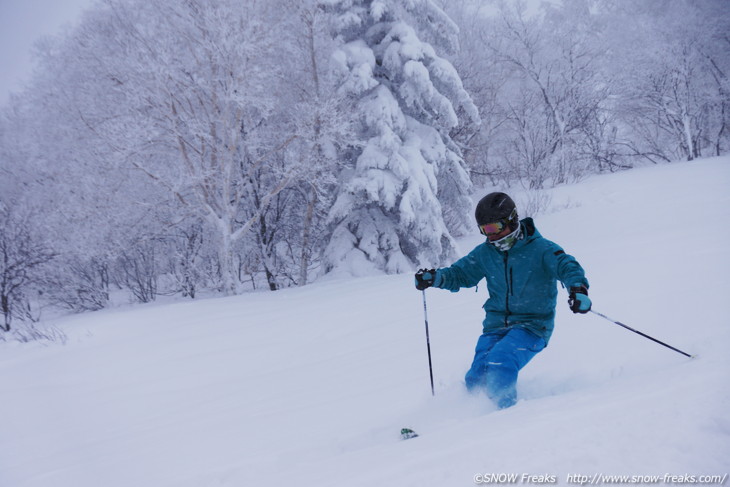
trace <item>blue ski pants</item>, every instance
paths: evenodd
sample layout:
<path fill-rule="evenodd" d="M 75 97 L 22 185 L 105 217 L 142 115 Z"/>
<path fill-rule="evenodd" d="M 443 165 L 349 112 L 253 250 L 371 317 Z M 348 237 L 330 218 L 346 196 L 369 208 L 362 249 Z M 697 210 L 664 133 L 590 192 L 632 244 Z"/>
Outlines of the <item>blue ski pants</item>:
<path fill-rule="evenodd" d="M 483 389 L 487 394 L 497 405 L 501 409 L 509 407 L 516 403 L 516 383 L 519 371 L 538 353 L 547 346 L 545 340 L 531 332 L 521 328 L 506 328 L 502 330 L 492 331 L 482 334 L 478 340 L 472 365 L 465 378 L 467 388 L 471 391 Z"/>

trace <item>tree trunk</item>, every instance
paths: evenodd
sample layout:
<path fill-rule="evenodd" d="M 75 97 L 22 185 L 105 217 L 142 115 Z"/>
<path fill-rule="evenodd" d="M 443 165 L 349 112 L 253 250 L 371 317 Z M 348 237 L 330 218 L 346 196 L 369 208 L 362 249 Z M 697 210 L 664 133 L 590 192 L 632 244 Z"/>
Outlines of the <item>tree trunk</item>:
<path fill-rule="evenodd" d="M 226 223 L 219 219 L 219 227 L 221 231 L 221 241 L 218 251 L 220 270 L 222 282 L 222 290 L 225 295 L 233 295 L 237 294 L 237 288 L 235 274 L 234 261 L 232 251 L 233 244 L 230 231 L 226 231 Z"/>
<path fill-rule="evenodd" d="M 695 147 L 694 140 L 692 136 L 691 125 L 691 120 L 689 116 L 685 115 L 682 118 L 684 138 L 687 146 L 687 156 L 689 161 L 694 160 L 695 156 Z"/>
<path fill-rule="evenodd" d="M 312 187 L 311 191 L 311 195 L 308 199 L 307 208 L 303 224 L 302 237 L 302 249 L 300 263 L 300 271 L 299 286 L 303 286 L 307 284 L 308 278 L 308 269 L 310 262 L 310 249 L 309 249 L 314 212 L 317 200 L 316 190 Z"/>
<path fill-rule="evenodd" d="M 9 306 L 9 299 L 7 295 L 3 294 L 0 298 L 0 308 L 4 315 L 4 331 L 9 333 L 10 329 L 10 324 L 11 318 Z"/>

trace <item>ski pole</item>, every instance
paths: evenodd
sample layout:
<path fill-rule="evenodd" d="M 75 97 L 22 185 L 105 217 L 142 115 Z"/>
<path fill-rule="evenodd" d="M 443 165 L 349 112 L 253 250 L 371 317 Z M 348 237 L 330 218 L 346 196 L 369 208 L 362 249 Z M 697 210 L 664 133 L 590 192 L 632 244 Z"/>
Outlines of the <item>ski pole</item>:
<path fill-rule="evenodd" d="M 601 313 L 594 310 L 589 310 L 593 313 L 615 324 L 625 328 L 644 337 L 664 346 L 689 358 L 693 358 L 696 356 L 691 355 L 665 343 L 646 334 L 642 332 L 632 328 Z"/>
<path fill-rule="evenodd" d="M 435 396 L 434 384 L 431 355 L 430 342 L 428 322 L 426 300 L 426 292 L 423 288 L 423 299 L 424 315 L 425 323 L 426 337 L 428 357 L 429 366 L 430 382 L 431 386 L 432 396 Z"/>

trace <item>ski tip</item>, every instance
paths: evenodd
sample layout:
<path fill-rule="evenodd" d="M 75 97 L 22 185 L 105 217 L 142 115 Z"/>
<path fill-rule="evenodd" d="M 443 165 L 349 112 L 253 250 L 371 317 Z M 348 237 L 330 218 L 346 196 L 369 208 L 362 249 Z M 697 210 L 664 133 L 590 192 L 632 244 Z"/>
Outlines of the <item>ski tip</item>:
<path fill-rule="evenodd" d="M 402 428 L 400 433 L 403 440 L 418 437 L 419 435 L 409 428 Z"/>

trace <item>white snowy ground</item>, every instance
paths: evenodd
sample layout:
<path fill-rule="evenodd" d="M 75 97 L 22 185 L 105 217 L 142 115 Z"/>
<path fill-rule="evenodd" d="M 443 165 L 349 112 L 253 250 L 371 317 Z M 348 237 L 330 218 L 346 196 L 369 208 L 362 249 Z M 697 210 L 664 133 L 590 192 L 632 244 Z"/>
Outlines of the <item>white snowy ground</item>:
<path fill-rule="evenodd" d="M 518 388 L 522 399 L 515 407 L 497 412 L 485 397 L 465 394 L 462 383 L 479 331 L 486 286 L 457 293 L 427 290 L 436 397 L 430 393 L 421 293 L 413 289 L 412 274 L 324 281 L 304 288 L 190 302 L 134 306 L 53 320 L 69 337 L 67 345 L 0 343 L 0 487 L 148 487 L 335 486 L 471 486 L 482 475 L 518 474 L 517 485 L 531 483 L 522 474 L 543 475 L 561 486 L 581 475 L 659 476 L 658 485 L 682 483 L 663 475 L 689 476 L 726 475 L 730 469 L 730 310 L 728 306 L 730 267 L 730 157 L 638 169 L 551 190 L 553 211 L 535 218 L 541 232 L 577 257 L 587 270 L 595 309 L 699 357 L 691 360 L 594 315 L 575 316 L 567 308 L 565 291 L 561 289 L 555 333 L 549 347 L 522 371 Z M 398 440 L 401 426 L 410 426 L 422 435 L 409 441 Z M 463 241 L 463 253 L 481 241 L 478 235 Z"/>

